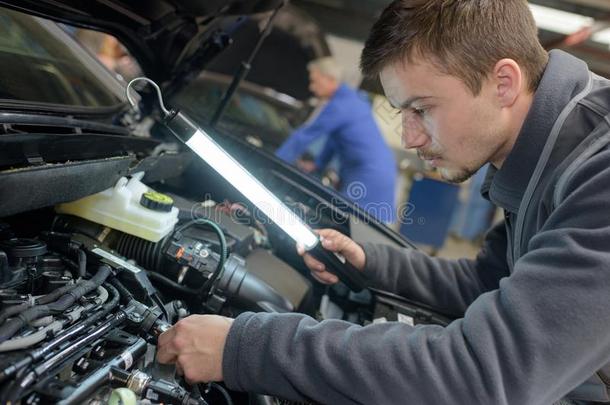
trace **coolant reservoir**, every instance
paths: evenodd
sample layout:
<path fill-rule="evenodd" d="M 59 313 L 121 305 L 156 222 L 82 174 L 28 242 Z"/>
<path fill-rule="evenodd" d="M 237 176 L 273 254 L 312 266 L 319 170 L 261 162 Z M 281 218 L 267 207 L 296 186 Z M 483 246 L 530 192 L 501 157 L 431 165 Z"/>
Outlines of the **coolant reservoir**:
<path fill-rule="evenodd" d="M 93 195 L 71 202 L 57 205 L 55 210 L 59 213 L 74 215 L 153 242 L 157 242 L 172 231 L 178 220 L 179 209 L 173 206 L 173 200 L 168 196 L 154 191 L 140 181 L 145 173 L 138 173 L 129 179 L 122 177 L 114 187 Z"/>

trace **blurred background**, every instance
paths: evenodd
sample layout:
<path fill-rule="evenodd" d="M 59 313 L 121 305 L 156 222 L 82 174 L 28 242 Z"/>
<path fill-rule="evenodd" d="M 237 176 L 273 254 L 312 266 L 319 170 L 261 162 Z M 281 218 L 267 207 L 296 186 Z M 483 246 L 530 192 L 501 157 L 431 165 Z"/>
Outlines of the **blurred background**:
<path fill-rule="evenodd" d="M 450 258 L 473 257 L 478 250 L 484 234 L 493 222 L 503 217 L 495 208 L 480 197 L 479 189 L 484 177 L 484 169 L 467 182 L 459 185 L 442 182 L 434 171 L 427 169 L 414 152 L 403 150 L 400 145 L 400 118 L 386 100 L 377 80 L 363 81 L 358 67 L 359 57 L 370 28 L 389 0 L 292 0 L 275 18 L 272 30 L 256 55 L 252 67 L 234 95 L 218 125 L 271 152 L 277 149 L 295 129 L 315 118 L 317 105 L 309 89 L 308 62 L 331 55 L 343 69 L 343 81 L 363 94 L 371 104 L 371 110 L 385 140 L 394 153 L 399 174 L 395 187 L 398 220 L 390 225 L 429 253 Z M 594 72 L 610 78 L 610 0 L 537 0 L 529 2 L 538 26 L 541 43 L 548 49 L 562 49 L 586 61 Z M 181 93 L 171 95 L 170 105 L 186 109 L 202 122 L 209 122 L 242 62 L 251 54 L 269 18 L 269 13 L 242 20 L 234 34 L 235 42 Z M 126 80 L 139 76 L 140 69 L 123 46 L 114 37 L 81 29 L 66 28 L 110 69 Z M 332 187 L 339 183 L 337 162 L 331 162 L 318 176 L 327 186 Z M 304 158 L 320 149 L 320 145 L 314 145 Z"/>

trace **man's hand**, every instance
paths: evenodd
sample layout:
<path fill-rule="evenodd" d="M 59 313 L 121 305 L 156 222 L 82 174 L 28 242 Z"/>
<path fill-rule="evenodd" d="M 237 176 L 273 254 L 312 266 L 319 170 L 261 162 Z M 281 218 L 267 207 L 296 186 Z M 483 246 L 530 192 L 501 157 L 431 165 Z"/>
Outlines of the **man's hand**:
<path fill-rule="evenodd" d="M 157 361 L 163 364 L 175 363 L 179 373 L 183 374 L 187 381 L 191 383 L 223 380 L 222 367 L 223 353 L 227 336 L 232 323 L 233 319 L 212 315 L 193 315 L 179 321 L 170 329 L 159 336 L 158 343 Z"/>
<path fill-rule="evenodd" d="M 361 246 L 348 237 L 337 231 L 330 229 L 323 229 L 316 231 L 321 237 L 323 247 L 328 250 L 343 255 L 353 266 L 362 271 L 365 265 L 365 253 Z M 302 246 L 297 246 L 298 253 L 302 256 L 306 264 L 310 270 L 314 278 L 324 284 L 336 284 L 339 280 L 337 276 L 327 271 L 323 263 L 320 262 L 305 252 Z"/>

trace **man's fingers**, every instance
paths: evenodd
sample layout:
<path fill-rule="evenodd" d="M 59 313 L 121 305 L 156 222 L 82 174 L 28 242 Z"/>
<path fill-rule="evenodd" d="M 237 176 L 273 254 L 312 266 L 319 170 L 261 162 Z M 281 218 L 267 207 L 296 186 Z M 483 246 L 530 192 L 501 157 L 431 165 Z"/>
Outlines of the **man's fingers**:
<path fill-rule="evenodd" d="M 325 271 L 325 265 L 308 254 L 305 254 L 303 257 L 305 263 L 310 270 L 317 272 L 321 272 Z"/>
<path fill-rule="evenodd" d="M 335 230 L 331 229 L 322 229 L 317 231 L 320 236 L 321 241 L 324 248 L 328 250 L 336 252 L 340 252 L 349 247 L 349 244 L 353 241 L 345 235 Z"/>
<path fill-rule="evenodd" d="M 313 231 L 315 232 L 322 237 L 325 238 L 333 239 L 339 236 L 344 235 L 339 232 L 333 229 L 325 228 L 326 229 L 321 229 Z"/>
<path fill-rule="evenodd" d="M 344 254 L 349 261 L 351 256 L 354 256 L 354 250 L 350 244 L 354 243 L 350 238 L 333 229 L 322 229 L 313 231 L 319 235 L 323 247 L 330 251 Z M 339 278 L 326 270 L 326 266 L 321 262 L 317 260 L 312 256 L 306 253 L 302 246 L 297 245 L 297 251 L 303 258 L 306 265 L 311 271 L 312 276 L 321 283 L 328 284 L 334 284 L 338 282 Z"/>
<path fill-rule="evenodd" d="M 303 256 L 305 254 L 305 250 L 302 244 L 298 243 L 297 243 L 296 247 L 297 249 L 297 253 L 301 256 Z"/>
<path fill-rule="evenodd" d="M 174 337 L 176 333 L 175 328 L 172 327 L 166 331 L 161 334 L 158 339 L 157 346 L 159 347 L 164 346 L 170 343 Z"/>
<path fill-rule="evenodd" d="M 338 277 L 331 273 L 327 272 L 318 273 L 314 272 L 311 272 L 312 277 L 313 277 L 318 281 L 324 284 L 335 284 L 339 281 Z"/>
<path fill-rule="evenodd" d="M 177 353 L 172 350 L 168 350 L 167 344 L 165 347 L 159 347 L 157 352 L 156 361 L 157 361 L 162 364 L 171 364 L 176 362 L 177 358 Z"/>
<path fill-rule="evenodd" d="M 158 350 L 156 360 L 163 364 L 174 363 L 176 359 L 176 354 L 177 352 L 173 343 L 176 333 L 175 327 L 173 327 L 161 334 L 158 339 L 157 350 Z"/>
<path fill-rule="evenodd" d="M 341 233 L 335 232 L 331 236 L 322 238 L 322 245 L 325 249 L 330 250 L 336 252 L 340 252 L 348 248 L 350 243 L 352 242 L 351 239 Z"/>
<path fill-rule="evenodd" d="M 178 361 L 177 360 L 175 365 L 176 369 L 176 373 L 181 376 L 184 376 L 184 372 L 182 368 L 182 367 Z"/>

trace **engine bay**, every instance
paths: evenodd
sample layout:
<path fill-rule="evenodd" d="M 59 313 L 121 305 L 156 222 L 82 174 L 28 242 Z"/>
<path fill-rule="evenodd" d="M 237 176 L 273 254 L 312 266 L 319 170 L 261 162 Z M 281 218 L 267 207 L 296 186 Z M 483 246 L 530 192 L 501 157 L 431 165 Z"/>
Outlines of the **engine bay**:
<path fill-rule="evenodd" d="M 245 311 L 291 312 L 298 311 L 314 314 L 311 282 L 292 267 L 273 255 L 264 226 L 247 226 L 223 207 L 210 201 L 201 203 L 156 193 L 156 200 L 172 201 L 177 222 L 156 242 L 75 215 L 64 214 L 59 207 L 42 210 L 24 227 L 23 215 L 5 218 L 0 227 L 0 394 L 2 403 L 54 403 L 71 404 L 94 403 L 150 403 L 183 404 L 228 403 L 241 397 L 239 393 L 228 393 L 220 384 L 190 385 L 177 374 L 174 367 L 155 363 L 155 343 L 158 336 L 179 320 L 191 314 L 218 314 L 234 317 Z M 140 182 L 141 175 L 121 180 L 123 185 L 130 182 L 138 184 L 140 195 L 153 192 Z M 152 215 L 163 215 L 168 210 L 157 205 L 145 209 Z"/>

